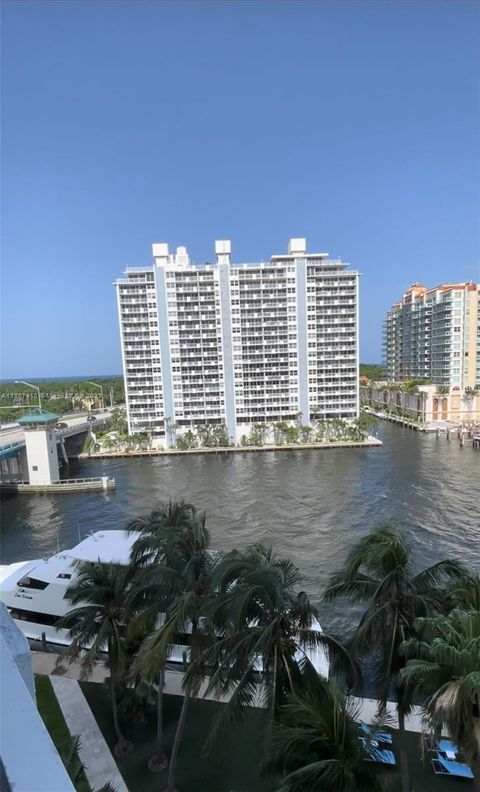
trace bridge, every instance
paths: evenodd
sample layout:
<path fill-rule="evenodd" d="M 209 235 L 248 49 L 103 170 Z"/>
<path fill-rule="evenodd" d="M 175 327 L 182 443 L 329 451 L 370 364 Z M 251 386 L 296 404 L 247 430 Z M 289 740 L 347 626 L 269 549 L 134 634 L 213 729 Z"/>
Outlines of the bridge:
<path fill-rule="evenodd" d="M 20 459 L 20 454 L 25 451 L 26 447 L 23 428 L 17 425 L 3 429 L 0 433 L 0 470 L 2 477 L 12 475 L 10 460 L 17 460 L 19 469 L 17 473 L 22 479 Z M 104 425 L 109 419 L 111 414 L 109 409 L 95 416 L 95 421 L 87 421 L 85 416 L 68 418 L 61 422 L 68 425 L 64 428 L 55 430 L 57 445 L 65 462 L 68 464 L 68 458 L 65 448 L 65 441 L 69 438 L 88 433 L 96 427 Z"/>

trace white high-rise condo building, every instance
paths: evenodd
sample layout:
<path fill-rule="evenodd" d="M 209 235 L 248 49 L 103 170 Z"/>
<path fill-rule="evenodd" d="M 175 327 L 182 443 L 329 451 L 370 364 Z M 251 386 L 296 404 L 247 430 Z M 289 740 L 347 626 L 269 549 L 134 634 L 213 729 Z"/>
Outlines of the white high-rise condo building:
<path fill-rule="evenodd" d="M 224 424 L 232 441 L 239 442 L 253 424 L 271 422 L 336 418 L 351 419 L 358 417 L 358 275 L 340 260 L 329 259 L 327 253 L 306 253 L 306 239 L 290 239 L 287 254 L 275 255 L 267 262 L 239 264 L 230 262 L 231 241 L 215 242 L 216 264 L 199 266 L 191 262 L 185 246 L 170 255 L 167 243 L 153 244 L 153 266 L 126 269 L 124 277 L 116 281 L 129 433 L 148 429 L 158 443 L 174 444 L 176 434 L 204 423 Z"/>

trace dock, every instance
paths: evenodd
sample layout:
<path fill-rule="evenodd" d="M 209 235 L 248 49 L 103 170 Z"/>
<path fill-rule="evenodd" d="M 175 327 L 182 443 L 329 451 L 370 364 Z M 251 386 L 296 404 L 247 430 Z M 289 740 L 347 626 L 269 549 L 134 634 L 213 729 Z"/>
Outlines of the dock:
<path fill-rule="evenodd" d="M 364 412 L 377 418 L 388 422 L 403 426 L 410 429 L 421 432 L 430 432 L 436 430 L 430 428 L 426 425 L 394 415 L 390 413 L 375 410 L 369 407 L 363 407 Z"/>
<path fill-rule="evenodd" d="M 452 424 L 446 421 L 438 422 L 438 421 L 425 424 L 420 424 L 416 422 L 384 412 L 374 410 L 368 407 L 363 407 L 364 411 L 368 414 L 385 421 L 399 425 L 417 431 L 435 434 L 438 439 L 442 434 L 449 440 L 456 439 L 461 447 L 469 445 L 474 449 L 480 449 L 480 435 L 476 434 L 469 434 L 462 424 Z"/>
<path fill-rule="evenodd" d="M 116 487 L 115 479 L 107 476 L 89 478 L 57 480 L 51 483 L 46 483 L 37 482 L 33 484 L 23 481 L 0 481 L 0 492 L 9 493 L 27 494 L 50 493 L 68 493 L 80 491 L 103 491 L 114 490 Z"/>

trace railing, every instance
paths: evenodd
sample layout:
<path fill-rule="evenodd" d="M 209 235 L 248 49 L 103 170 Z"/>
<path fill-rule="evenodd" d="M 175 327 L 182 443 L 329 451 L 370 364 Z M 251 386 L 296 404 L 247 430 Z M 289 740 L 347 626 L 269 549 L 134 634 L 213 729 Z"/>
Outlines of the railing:
<path fill-rule="evenodd" d="M 110 419 L 106 417 L 104 418 L 100 418 L 93 421 L 89 421 L 79 424 L 71 425 L 66 428 L 60 430 L 56 430 L 56 436 L 59 437 L 65 436 L 69 434 L 77 434 L 87 430 L 91 427 L 102 424 Z"/>
<path fill-rule="evenodd" d="M 0 452 L 15 448 L 19 446 L 21 446 L 25 445 L 24 441 L 15 441 L 2 446 L 0 446 Z"/>
<path fill-rule="evenodd" d="M 79 478 L 73 479 L 66 479 L 50 481 L 40 481 L 30 482 L 22 479 L 6 478 L 1 478 L 0 483 L 3 484 L 29 485 L 36 486 L 65 485 L 78 484 L 102 484 L 106 481 L 111 481 L 111 477 L 103 477 Z"/>

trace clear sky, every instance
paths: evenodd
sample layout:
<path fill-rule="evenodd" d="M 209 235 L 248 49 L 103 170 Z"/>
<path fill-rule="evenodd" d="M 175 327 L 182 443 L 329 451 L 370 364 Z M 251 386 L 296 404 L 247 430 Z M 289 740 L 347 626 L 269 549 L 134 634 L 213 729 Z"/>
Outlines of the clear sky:
<path fill-rule="evenodd" d="M 113 281 L 125 267 L 151 263 L 151 242 L 166 241 L 173 247 L 184 243 L 197 263 L 212 260 L 214 239 L 231 238 L 234 261 L 255 261 L 285 251 L 289 237 L 306 236 L 309 251 L 327 251 L 361 271 L 361 360 L 375 362 L 381 359 L 381 327 L 384 313 L 411 283 L 479 279 L 479 137 L 479 4 L 474 2 L 275 2 L 217 2 L 3 1 L 3 91 L 2 376 L 10 378 L 112 373 L 121 371 L 118 326 Z"/>

